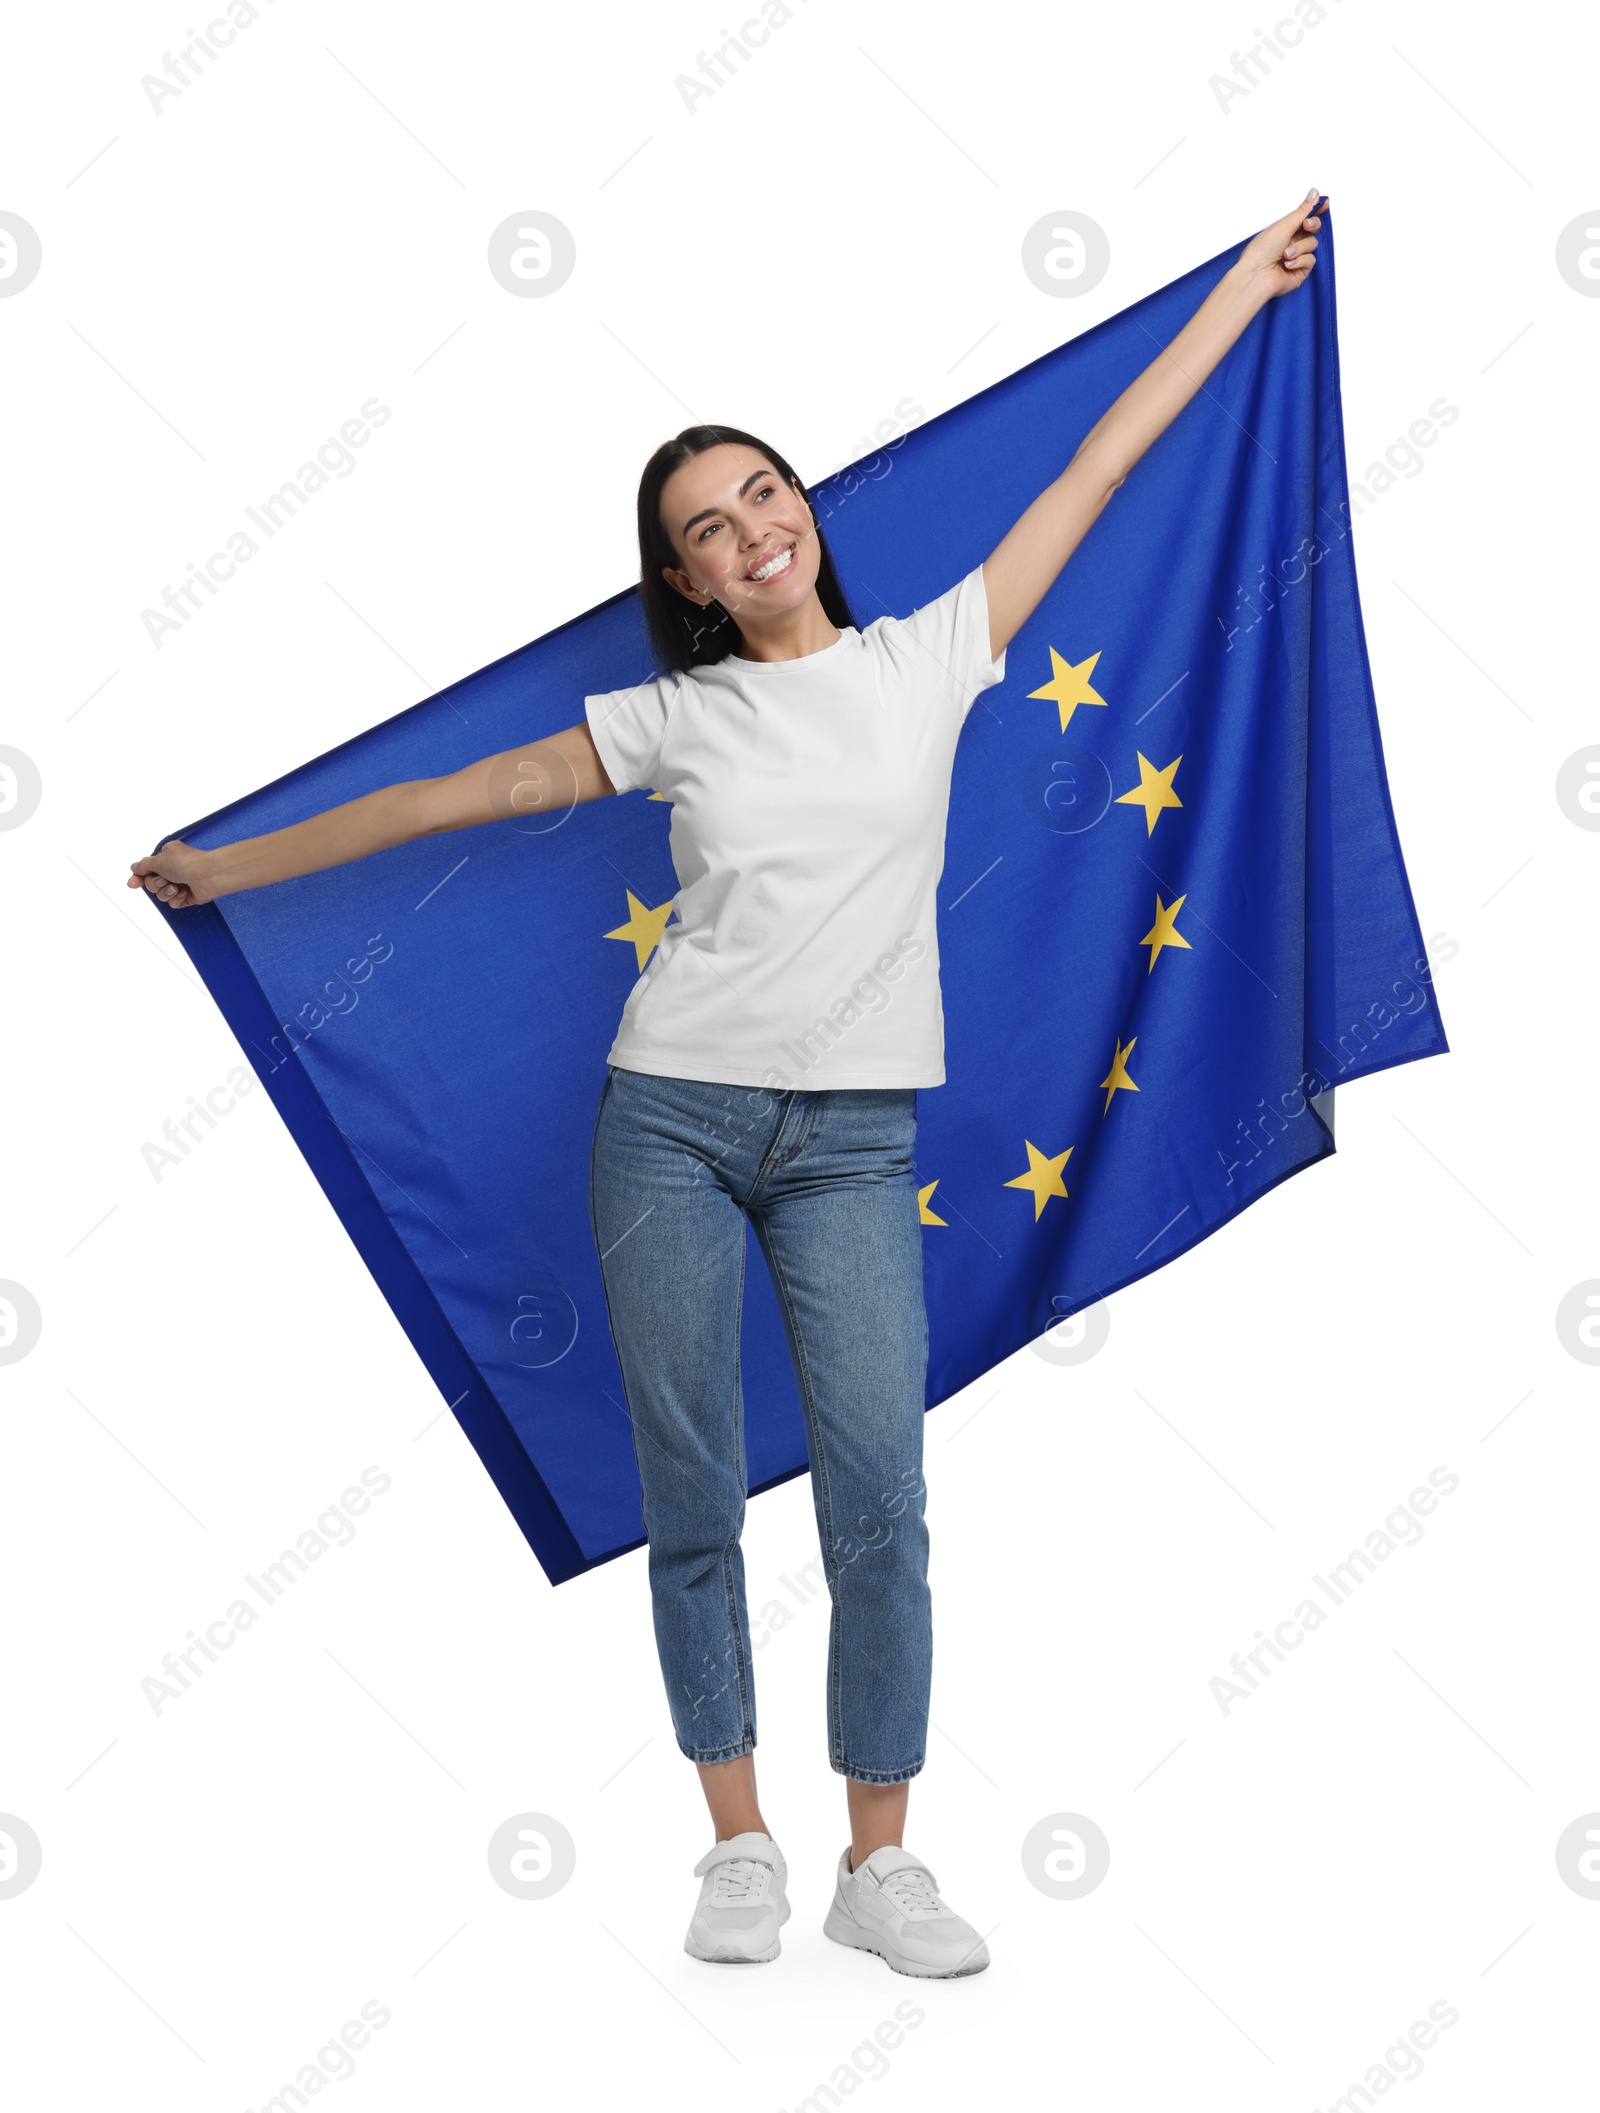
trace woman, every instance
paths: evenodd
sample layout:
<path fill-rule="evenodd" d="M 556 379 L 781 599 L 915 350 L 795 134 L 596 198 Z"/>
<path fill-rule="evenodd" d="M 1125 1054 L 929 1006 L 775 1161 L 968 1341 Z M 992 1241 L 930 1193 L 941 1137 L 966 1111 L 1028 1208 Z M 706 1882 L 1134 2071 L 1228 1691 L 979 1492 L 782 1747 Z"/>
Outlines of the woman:
<path fill-rule="evenodd" d="M 129 881 L 177 909 L 346 861 L 422 836 L 647 786 L 671 801 L 677 910 L 627 1001 L 600 1097 L 591 1153 L 591 1216 L 640 1473 L 657 1646 L 679 1746 L 696 1764 L 715 1830 L 685 1948 L 708 1962 L 777 1957 L 788 1874 L 756 1800 L 751 1652 L 739 1542 L 746 1492 L 738 1349 L 747 1217 L 760 1240 L 778 1297 L 805 1415 L 816 1517 L 832 1607 L 828 1676 L 830 1763 L 846 1780 L 850 1829 L 824 1931 L 914 1976 L 959 1977 L 988 1965 L 986 1946 L 902 1843 L 910 1780 L 924 1766 L 931 1646 L 922 1453 L 927 1344 L 915 1167 L 916 1091 L 945 1081 L 934 910 L 956 738 L 977 691 L 1003 678 L 1006 648 L 1122 482 L 1268 300 L 1303 283 L 1316 261 L 1319 191 L 1251 241 L 1173 343 L 1123 393 L 982 565 L 913 615 L 856 628 L 801 485 L 782 456 L 736 428 L 693 427 L 656 451 L 638 493 L 643 602 L 664 674 L 633 689 L 586 697 L 579 724 L 439 778 L 392 785 L 267 835 L 204 851 L 175 840 L 132 864 Z"/>

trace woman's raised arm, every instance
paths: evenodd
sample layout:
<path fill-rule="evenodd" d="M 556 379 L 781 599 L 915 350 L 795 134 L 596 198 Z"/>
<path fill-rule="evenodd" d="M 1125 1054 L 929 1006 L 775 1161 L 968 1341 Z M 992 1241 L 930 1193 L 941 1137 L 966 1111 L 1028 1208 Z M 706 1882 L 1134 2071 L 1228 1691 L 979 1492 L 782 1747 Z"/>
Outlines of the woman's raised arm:
<path fill-rule="evenodd" d="M 1322 196 L 1315 186 L 1292 211 L 1254 237 L 1173 342 L 1152 361 L 1087 434 L 1065 471 L 1027 508 L 984 564 L 992 654 L 997 657 L 1031 614 L 1130 470 L 1186 405 L 1266 301 L 1303 283 L 1314 266 Z"/>
<path fill-rule="evenodd" d="M 496 820 L 556 812 L 614 792 L 585 720 L 546 738 L 478 760 L 451 774 L 390 785 L 275 831 L 206 850 L 171 838 L 155 855 L 132 862 L 127 886 L 146 889 L 172 908 L 190 907 L 232 893 L 347 862 L 428 834 L 448 832 Z"/>

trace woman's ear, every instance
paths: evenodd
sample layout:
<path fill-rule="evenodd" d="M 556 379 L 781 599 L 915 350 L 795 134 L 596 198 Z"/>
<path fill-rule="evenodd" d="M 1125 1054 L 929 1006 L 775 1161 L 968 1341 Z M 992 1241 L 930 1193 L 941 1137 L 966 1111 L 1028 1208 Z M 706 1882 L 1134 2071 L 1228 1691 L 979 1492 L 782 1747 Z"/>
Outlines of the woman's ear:
<path fill-rule="evenodd" d="M 686 571 L 679 568 L 662 566 L 662 575 L 667 583 L 695 606 L 704 607 L 711 599 L 710 590 L 696 589 Z"/>

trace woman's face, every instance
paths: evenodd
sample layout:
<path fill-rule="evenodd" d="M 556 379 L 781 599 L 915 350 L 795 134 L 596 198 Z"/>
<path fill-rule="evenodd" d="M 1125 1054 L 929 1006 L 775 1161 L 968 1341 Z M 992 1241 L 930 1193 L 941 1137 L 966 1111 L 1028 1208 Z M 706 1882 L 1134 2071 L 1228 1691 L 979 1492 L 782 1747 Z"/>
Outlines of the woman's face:
<path fill-rule="evenodd" d="M 814 592 L 819 572 L 819 551 L 813 518 L 805 501 L 757 450 L 726 442 L 695 456 L 672 473 L 661 491 L 661 517 L 680 564 L 662 569 L 668 582 L 700 607 L 716 600 L 737 623 L 760 622 L 800 607 Z"/>

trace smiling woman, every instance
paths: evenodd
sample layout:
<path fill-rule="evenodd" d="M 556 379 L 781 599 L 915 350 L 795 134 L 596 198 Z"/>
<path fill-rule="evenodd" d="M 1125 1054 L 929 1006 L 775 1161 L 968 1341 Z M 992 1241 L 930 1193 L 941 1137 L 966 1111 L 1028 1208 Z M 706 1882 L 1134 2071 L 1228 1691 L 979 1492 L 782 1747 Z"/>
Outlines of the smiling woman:
<path fill-rule="evenodd" d="M 751 660 L 782 659 L 830 645 L 854 620 L 825 542 L 795 471 L 779 452 L 743 430 L 721 424 L 689 427 L 654 452 L 641 475 L 637 505 L 642 599 L 652 644 L 664 667 L 682 672 L 721 660 L 738 649 Z M 760 631 L 760 639 L 747 640 L 738 621 L 742 611 Z"/>
<path fill-rule="evenodd" d="M 788 1342 L 803 1412 L 821 1554 L 832 1604 L 827 1685 L 828 1761 L 846 1780 L 851 1839 L 838 1860 L 825 1934 L 913 1976 L 958 1977 L 988 1966 L 984 1939 L 940 1898 L 931 1872 L 901 1844 L 909 1784 L 925 1763 L 932 1643 L 922 1457 L 929 1347 L 916 1148 L 918 1091 L 946 1079 L 936 904 L 956 743 L 979 693 L 1004 678 L 1006 650 L 1127 477 L 1269 301 L 1306 283 L 1321 227 L 1316 189 L 1246 246 L 1172 341 L 1121 393 L 993 549 L 919 609 L 857 627 L 802 484 L 782 455 L 739 428 L 695 425 L 654 452 L 639 483 L 640 597 L 660 672 L 629 689 L 588 695 L 573 726 L 436 778 L 391 785 L 261 837 L 204 850 L 173 840 L 129 874 L 173 909 L 352 859 L 422 836 L 647 788 L 670 803 L 676 898 L 623 1011 L 599 1096 L 590 1154 L 590 1216 L 638 1465 L 658 1655 L 679 1749 L 696 1764 L 717 1838 L 694 1869 L 703 1884 L 684 1947 L 701 1960 L 744 1963 L 778 1956 L 787 1872 L 755 1794 L 756 1713 L 740 1539 L 748 1489 L 739 1357 L 748 1232 L 762 1247 Z M 904 1492 L 892 1532 L 863 1537 L 889 1492 Z M 806 1070 L 801 1088 L 779 1066 L 785 1055 Z M 870 1005 L 881 973 L 894 1001 Z"/>

